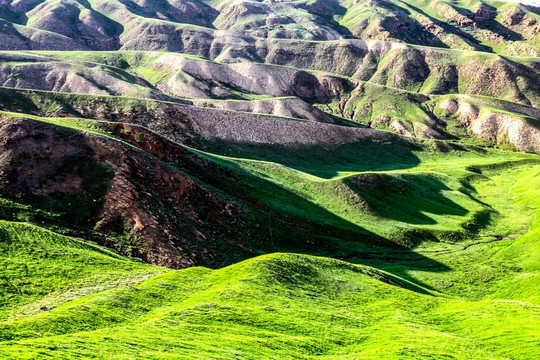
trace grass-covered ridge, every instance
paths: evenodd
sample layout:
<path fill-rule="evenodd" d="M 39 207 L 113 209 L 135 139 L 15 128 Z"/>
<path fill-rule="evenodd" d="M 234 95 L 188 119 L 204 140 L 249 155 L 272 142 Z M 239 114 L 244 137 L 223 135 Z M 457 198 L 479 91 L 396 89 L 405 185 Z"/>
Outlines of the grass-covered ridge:
<path fill-rule="evenodd" d="M 409 140 L 414 146 L 402 144 L 414 162 L 397 156 L 391 168 L 381 160 L 390 159 L 382 143 L 339 146 L 307 146 L 285 157 L 281 147 L 217 143 L 204 150 L 184 149 L 215 164 L 214 177 L 229 169 L 243 178 L 243 197 L 292 221 L 317 223 L 323 226 L 365 231 L 410 247 L 376 247 L 349 238 L 314 237 L 309 252 L 341 259 L 319 258 L 305 255 L 277 254 L 258 257 L 218 270 L 201 268 L 173 271 L 142 264 L 85 241 L 56 234 L 35 225 L 12 222 L 1 222 L 2 265 L 7 270 L 3 280 L 0 356 L 4 358 L 136 357 L 159 358 L 181 354 L 186 358 L 351 358 L 454 357 L 458 358 L 533 359 L 537 356 L 536 342 L 538 263 L 534 255 L 538 253 L 538 176 L 540 169 L 536 155 L 477 148 L 428 140 Z M 28 116 L 33 121 L 103 137 L 137 150 L 148 136 L 133 127 L 126 133 L 115 130 L 121 124 L 84 119 L 69 119 Z M 276 224 L 269 234 L 277 251 L 283 244 Z M 4 113 L 5 122 L 16 121 L 24 114 Z M 19 214 L 33 210 L 20 203 Z M 363 157 L 351 156 L 362 149 Z M 147 157 L 156 151 L 147 147 Z M 269 217 L 269 227 L 278 218 Z"/>
<path fill-rule="evenodd" d="M 58 2 L 53 0 L 7 5 L 0 11 L 0 20 L 4 23 L 3 48 L 13 50 L 151 50 L 164 49 L 176 51 L 199 46 L 210 38 L 223 36 L 246 40 L 300 39 L 305 42 L 314 41 L 378 40 L 454 49 L 493 52 L 511 56 L 539 56 L 538 41 L 532 28 L 539 15 L 536 7 L 512 2 L 486 1 L 440 1 L 412 0 L 393 2 L 379 0 L 368 4 L 340 0 L 267 3 L 205 0 L 186 3 L 167 0 L 141 3 L 132 1 L 104 0 Z M 221 54 L 224 58 L 235 56 L 226 50 Z"/>
<path fill-rule="evenodd" d="M 468 185 L 468 178 L 476 176 L 485 168 L 539 162 L 536 155 L 505 152 L 453 145 L 442 151 L 437 147 L 448 146 L 441 142 L 426 141 L 382 140 L 374 141 L 368 137 L 343 144 L 327 144 L 259 145 L 221 140 L 207 143 L 205 151 L 189 148 L 185 149 L 215 164 L 223 174 L 215 173 L 215 178 L 206 174 L 203 180 L 242 199 L 246 197 L 252 203 L 300 223 L 310 222 L 379 239 L 388 239 L 401 246 L 411 247 L 429 238 L 457 240 L 477 235 L 479 229 L 483 228 L 495 212 L 490 205 L 480 201 L 473 188 Z M 101 123 L 92 120 L 32 117 L 38 121 L 67 127 L 80 131 L 88 131 L 99 136 L 106 136 L 114 140 L 118 138 L 124 143 L 121 132 L 111 133 L 113 123 Z M 348 235 L 347 239 L 332 239 L 332 254 L 339 255 L 341 250 L 348 254 L 363 250 L 363 241 L 357 243 Z M 229 171 L 236 172 L 245 186 L 239 187 L 225 176 Z M 128 138 L 128 146 L 145 146 L 144 142 L 137 137 Z M 316 241 L 321 245 L 330 240 L 324 237 Z M 17 114 L 5 113 L 10 117 L 17 118 Z"/>
<path fill-rule="evenodd" d="M 400 358 L 452 356 L 459 359 L 484 358 L 503 359 L 509 357 L 520 359 L 533 359 L 537 356 L 534 344 L 539 335 L 534 323 L 538 321 L 537 306 L 533 288 L 506 301 L 500 294 L 483 294 L 486 278 L 469 278 L 469 289 L 460 296 L 444 296 L 436 289 L 428 292 L 414 287 L 404 288 L 407 283 L 388 272 L 361 265 L 352 265 L 342 261 L 291 254 L 274 254 L 246 261 L 218 271 L 196 268 L 159 275 L 134 287 L 122 287 L 74 300 L 36 316 L 20 318 L 13 317 L 1 324 L 3 340 L 0 344 L 0 354 L 6 358 L 31 358 L 50 356 L 58 358 L 89 357 L 109 358 L 142 356 L 156 359 L 180 354 L 186 358 L 266 358 L 270 357 L 315 359 L 320 358 Z M 457 280 L 466 274 L 460 272 L 461 260 L 467 259 L 468 266 L 478 266 L 489 275 L 488 283 L 505 285 L 494 270 L 499 262 L 483 264 L 485 254 L 502 249 L 501 255 L 519 249 L 519 244 L 475 245 L 444 258 L 453 265 L 447 272 Z M 407 268 L 407 260 L 396 258 L 389 269 Z M 530 192 L 518 192 L 521 201 L 531 201 Z M 8 224 L 8 233 L 21 230 L 18 224 Z M 538 268 L 528 268 L 527 276 L 538 276 Z M 416 270 L 415 275 L 425 273 L 437 277 L 430 269 Z M 373 259 L 372 265 L 381 265 L 388 261 Z M 505 281 L 524 276 L 518 273 L 514 277 L 506 275 Z M 537 167 L 521 180 L 539 171 Z M 522 262 L 514 262 L 514 269 Z"/>

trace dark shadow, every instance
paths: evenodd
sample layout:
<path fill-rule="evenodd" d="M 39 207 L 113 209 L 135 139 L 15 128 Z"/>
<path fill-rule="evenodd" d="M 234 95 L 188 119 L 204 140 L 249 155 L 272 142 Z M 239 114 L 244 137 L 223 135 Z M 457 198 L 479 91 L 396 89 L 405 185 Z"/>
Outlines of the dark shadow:
<path fill-rule="evenodd" d="M 439 72 L 435 87 L 430 88 L 430 94 L 437 95 L 446 94 L 459 93 L 459 75 L 458 70 L 456 65 L 444 64 L 444 71 Z"/>
<path fill-rule="evenodd" d="M 470 10 L 453 5 L 449 5 L 455 10 L 462 15 L 474 21 L 476 25 L 479 29 L 489 30 L 509 41 L 516 41 L 523 40 L 523 36 L 520 34 L 511 30 L 495 20 L 498 14 L 496 8 L 485 3 L 482 3 L 478 10 L 474 13 Z"/>
<path fill-rule="evenodd" d="M 306 10 L 309 14 L 316 15 L 317 17 L 314 22 L 322 26 L 328 27 L 335 30 L 345 38 L 352 38 L 354 37 L 350 30 L 334 20 L 334 16 L 342 16 L 346 14 L 348 10 L 338 2 L 334 0 L 317 0 L 313 1 L 301 3 L 297 6 Z"/>
<path fill-rule="evenodd" d="M 528 5 L 524 4 L 520 4 L 520 6 L 524 7 L 526 9 L 531 12 L 536 13 L 534 14 L 540 15 L 540 7 L 536 6 Z"/>
<path fill-rule="evenodd" d="M 105 92 L 109 95 L 113 96 L 119 94 L 116 94 L 109 88 L 99 83 L 85 73 L 77 73 L 75 74 L 84 79 L 93 85 L 98 89 Z"/>
<path fill-rule="evenodd" d="M 28 97 L 28 91 L 19 91 L 16 89 L 0 87 L 0 110 L 11 112 L 18 112 L 31 114 L 37 112 L 41 109 Z"/>
<path fill-rule="evenodd" d="M 99 36 L 92 35 L 88 36 L 87 31 L 94 31 L 94 29 L 90 29 L 85 28 L 80 20 L 80 8 L 73 4 L 62 3 L 64 9 L 58 8 L 54 10 L 55 18 L 71 22 L 69 27 L 73 34 L 62 34 L 64 35 L 75 38 L 83 43 L 89 48 L 95 50 L 117 50 L 121 48 L 119 37 L 124 31 L 124 26 L 120 23 L 109 18 L 99 12 L 93 10 L 92 6 L 87 0 L 79 0 L 78 2 L 90 11 L 95 21 L 99 23 L 100 32 Z M 60 12 L 65 9 L 69 12 L 63 16 Z"/>
<path fill-rule="evenodd" d="M 51 58 L 43 56 L 37 55 L 31 55 L 23 53 L 13 52 L 0 52 L 0 64 L 6 62 L 10 62 L 33 63 L 38 63 L 46 61 L 51 60 Z"/>
<path fill-rule="evenodd" d="M 7 51 L 21 50 L 21 48 L 24 50 L 29 49 L 28 43 L 28 39 L 19 32 L 15 27 L 13 23 L 0 19 L 0 28 L 2 33 L 4 34 L 13 36 L 19 39 L 21 42 L 18 46 L 16 42 L 15 44 L 8 44 L 12 46 L 6 46 L 6 44 L 0 44 L 0 50 L 9 50 Z"/>
<path fill-rule="evenodd" d="M 390 219 L 410 224 L 419 224 L 424 225 L 437 224 L 434 220 L 423 213 L 442 215 L 464 216 L 468 213 L 466 209 L 444 196 L 442 191 L 452 190 L 434 176 L 427 174 L 423 175 L 413 174 L 402 174 L 395 176 L 384 174 L 366 174 L 346 178 L 344 182 L 348 187 L 362 198 L 372 214 L 383 218 Z"/>
<path fill-rule="evenodd" d="M 470 45 L 474 45 L 477 50 L 487 52 L 493 52 L 493 50 L 488 46 L 481 44 L 480 41 L 467 32 L 463 30 L 456 26 L 449 24 L 451 23 L 444 22 L 433 17 L 429 15 L 419 8 L 407 3 L 403 3 L 408 7 L 428 18 L 435 24 L 441 27 L 447 32 L 454 34 L 470 42 Z"/>
<path fill-rule="evenodd" d="M 399 278 L 403 279 L 412 284 L 431 291 L 438 291 L 438 290 L 408 274 L 409 271 L 416 272 L 416 271 L 431 272 L 445 272 L 450 270 L 447 266 L 431 258 L 419 254 L 415 252 L 395 252 L 382 250 L 378 252 L 365 252 L 352 257 L 336 258 L 341 260 L 356 264 L 368 266 L 388 272 Z M 406 283 L 401 287 L 409 288 Z"/>
<path fill-rule="evenodd" d="M 210 28 L 215 28 L 212 24 L 220 14 L 217 10 L 197 0 L 195 4 L 201 7 L 201 10 L 196 9 L 192 9 L 188 6 L 181 11 L 173 6 L 166 0 L 156 0 L 145 2 L 145 7 L 143 7 L 131 0 L 119 0 L 119 2 L 123 4 L 134 14 L 146 18 L 169 21 L 172 22 L 190 24 Z"/>
<path fill-rule="evenodd" d="M 323 144 L 256 144 L 245 142 L 221 141 L 206 142 L 200 145 L 205 149 L 217 154 L 233 157 L 273 162 L 316 176 L 329 179 L 337 176 L 339 172 L 357 172 L 395 170 L 415 167 L 421 162 L 412 151 L 421 150 L 410 143 L 402 140 L 397 136 L 389 133 L 387 140 L 375 140 L 367 136 L 353 143 L 337 144 L 333 143 Z"/>
<path fill-rule="evenodd" d="M 528 64 L 517 62 L 508 56 L 498 55 L 505 62 L 505 66 L 509 67 L 509 72 L 517 79 L 519 77 L 524 84 L 518 87 L 518 93 L 515 95 L 516 99 L 512 100 L 532 107 L 536 107 L 521 89 L 526 89 L 528 94 L 540 94 L 540 83 L 538 73 L 540 69 L 540 62 L 535 62 Z"/>
<path fill-rule="evenodd" d="M 9 22 L 20 25 L 24 25 L 27 23 L 28 19 L 26 15 L 27 14 L 15 12 L 12 5 L 13 0 L 9 0 L 9 4 L 4 4 L 0 6 L 0 19 L 3 19 Z"/>
<path fill-rule="evenodd" d="M 425 29 L 423 25 L 411 17 L 411 12 L 405 8 L 388 1 L 382 0 L 377 0 L 377 5 L 390 11 L 393 15 L 393 16 L 386 15 L 381 22 L 380 26 L 391 34 L 391 36 L 406 43 L 444 48 L 449 48 L 449 46 L 445 44 L 436 36 Z"/>
<path fill-rule="evenodd" d="M 528 124 L 526 125 L 528 125 L 538 130 L 540 130 L 540 119 L 537 119 L 531 118 L 530 117 L 523 120 Z"/>
<path fill-rule="evenodd" d="M 37 122 L 29 126 L 28 123 L 18 125 L 21 133 L 27 136 L 22 139 L 8 139 L 4 146 L 10 150 L 16 151 L 18 155 L 12 158 L 9 166 L 5 166 L 0 177 L 0 197 L 13 201 L 0 206 L 0 217 L 4 219 L 23 221 L 27 219 L 36 223 L 65 224 L 70 228 L 92 227 L 98 218 L 109 183 L 113 176 L 112 171 L 106 166 L 95 161 L 92 150 L 84 141 L 82 133 L 58 127 L 54 133 L 45 129 L 53 127 Z M 64 153 L 62 157 L 51 158 L 45 151 L 56 145 L 70 147 L 71 152 Z M 66 191 L 54 190 L 45 195 L 46 191 L 39 190 L 47 187 L 52 182 L 63 185 Z M 69 180 L 73 178 L 80 179 L 81 188 L 77 189 Z M 28 140 L 24 147 L 17 142 Z M 35 166 L 38 170 L 32 172 Z"/>

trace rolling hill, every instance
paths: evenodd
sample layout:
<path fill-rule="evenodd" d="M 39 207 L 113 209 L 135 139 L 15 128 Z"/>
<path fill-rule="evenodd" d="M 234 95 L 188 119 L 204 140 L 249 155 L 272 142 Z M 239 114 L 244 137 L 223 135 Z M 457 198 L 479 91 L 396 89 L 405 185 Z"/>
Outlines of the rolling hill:
<path fill-rule="evenodd" d="M 0 0 L 0 359 L 537 359 L 540 355 L 540 109 L 540 8 L 533 3 L 467 0 L 299 0 L 293 1 L 193 0 Z"/>

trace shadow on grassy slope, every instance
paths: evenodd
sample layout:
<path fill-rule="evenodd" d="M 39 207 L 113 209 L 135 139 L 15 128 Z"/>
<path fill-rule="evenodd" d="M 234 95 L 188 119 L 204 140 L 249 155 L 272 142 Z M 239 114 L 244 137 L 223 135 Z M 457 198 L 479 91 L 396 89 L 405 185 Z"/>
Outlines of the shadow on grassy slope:
<path fill-rule="evenodd" d="M 272 162 L 278 163 L 291 168 L 308 174 L 327 179 L 333 178 L 343 172 L 385 171 L 412 168 L 418 165 L 421 161 L 412 151 L 421 149 L 410 142 L 400 141 L 378 141 L 367 138 L 353 143 L 339 144 L 298 144 L 282 145 L 256 144 L 244 142 L 217 141 L 207 145 L 210 151 L 217 154 L 232 157 Z"/>
<path fill-rule="evenodd" d="M 412 16 L 410 11 L 389 1 L 379 0 L 375 3 L 380 7 L 389 10 L 393 16 L 385 16 L 381 22 L 380 26 L 387 31 L 392 34 L 392 36 L 406 43 L 431 46 L 442 48 L 449 48 L 449 46 L 444 43 L 435 35 L 425 29 L 425 27 Z"/>
<path fill-rule="evenodd" d="M 398 241 L 391 241 L 337 215 L 320 205 L 313 199 L 307 198 L 281 185 L 250 172 L 228 160 L 209 161 L 164 138 L 149 134 L 147 130 L 138 127 L 140 134 L 134 133 L 135 126 L 129 131 L 122 130 L 122 124 L 109 124 L 118 131 L 112 133 L 144 150 L 136 158 L 142 163 L 152 164 L 159 160 L 164 165 L 190 177 L 235 209 L 235 217 L 226 221 L 219 217 L 220 209 L 208 209 L 207 199 L 194 196 L 183 198 L 181 204 L 168 199 L 172 196 L 165 194 L 143 178 L 131 174 L 128 178 L 139 191 L 141 199 L 145 201 L 141 208 L 148 214 L 171 226 L 172 242 L 181 247 L 189 246 L 190 251 L 197 253 L 197 264 L 217 268 L 259 254 L 278 251 L 297 252 L 322 255 L 357 252 L 367 247 L 382 246 L 411 251 Z M 0 199 L 2 207 L 0 214 L 4 219 L 37 223 L 50 228 L 90 238 L 101 235 L 93 233 L 96 219 L 84 216 L 85 223 L 72 220 L 68 215 L 73 209 L 72 201 L 56 201 L 53 208 L 41 199 L 33 199 L 27 196 L 17 197 L 5 195 L 9 198 Z M 43 199 L 61 196 L 64 178 L 61 171 L 73 172 L 72 167 L 65 167 L 63 162 L 50 162 L 45 152 L 35 151 L 41 155 L 33 160 L 18 165 L 26 173 L 25 166 L 32 166 L 39 160 L 41 171 L 56 179 L 56 191 L 51 194 L 43 194 Z M 71 147 L 76 152 L 79 147 L 85 147 L 90 135 L 79 139 L 80 131 L 50 124 L 44 124 L 47 120 L 26 120 L 22 123 L 6 118 L 3 122 L 23 125 L 32 128 L 31 123 L 41 123 L 40 131 L 34 131 L 35 135 L 60 132 L 72 140 Z M 41 183 L 28 180 L 15 183 L 4 177 L 4 190 L 9 189 L 14 193 L 33 194 Z M 96 214 L 103 205 L 92 200 L 96 197 L 80 197 L 76 205 L 85 209 L 88 205 Z M 57 146 L 65 144 L 65 138 L 51 136 L 34 138 L 36 149 L 48 147 L 47 139 L 54 139 Z M 203 242 L 191 238 L 185 230 L 186 226 L 191 226 L 207 236 Z M 91 177 L 85 180 L 85 187 L 89 189 L 103 185 L 103 178 Z M 203 222 L 195 222 L 183 216 L 186 206 L 200 217 Z M 33 151 L 28 146 L 22 148 L 12 141 L 9 145 L 14 150 Z M 117 150 L 128 154 L 125 144 L 118 143 Z M 208 248 L 216 255 L 211 258 L 205 255 Z M 110 233 L 105 230 L 107 237 L 114 237 L 121 232 Z M 90 153 L 84 161 L 94 164 Z M 129 156 L 135 156 L 133 148 Z M 11 172 L 7 166 L 6 175 Z M 69 194 L 71 187 L 65 189 Z"/>
<path fill-rule="evenodd" d="M 411 4 L 407 4 L 408 7 L 428 18 L 435 24 L 439 26 L 449 33 L 454 34 L 473 43 L 477 50 L 487 52 L 493 52 L 493 50 L 488 46 L 481 44 L 479 40 L 474 37 L 469 33 L 463 30 L 458 26 L 452 24 L 435 18 L 429 15 L 421 9 Z"/>
<path fill-rule="evenodd" d="M 494 6 L 482 3 L 478 10 L 474 13 L 470 10 L 454 5 L 450 5 L 455 11 L 466 17 L 473 19 L 477 28 L 489 30 L 500 36 L 506 40 L 515 41 L 519 41 L 524 39 L 522 35 L 505 26 L 496 20 L 497 14 L 498 16 L 497 10 Z"/>
<path fill-rule="evenodd" d="M 424 213 L 444 215 L 465 216 L 469 211 L 443 195 L 443 192 L 453 190 L 433 175 L 429 174 L 422 175 L 416 174 L 402 174 L 398 176 L 392 176 L 384 174 L 369 174 L 365 176 L 360 175 L 347 178 L 344 181 L 351 189 L 360 195 L 369 205 L 370 210 L 378 216 L 410 224 L 435 224 L 437 222 Z"/>

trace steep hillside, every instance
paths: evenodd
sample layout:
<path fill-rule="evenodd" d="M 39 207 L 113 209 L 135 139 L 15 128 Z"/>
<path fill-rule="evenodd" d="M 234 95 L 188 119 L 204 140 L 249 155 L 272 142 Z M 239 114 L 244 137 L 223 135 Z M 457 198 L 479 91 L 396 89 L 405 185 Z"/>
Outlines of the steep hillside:
<path fill-rule="evenodd" d="M 65 50 L 112 50 L 125 49 L 152 50 L 163 45 L 171 45 L 188 34 L 196 35 L 190 42 L 199 44 L 216 31 L 221 31 L 224 37 L 239 36 L 246 39 L 294 39 L 323 41 L 346 39 L 379 40 L 456 49 L 496 52 L 514 56 L 539 56 L 538 23 L 540 15 L 537 7 L 513 3 L 470 1 L 426 1 L 422 0 L 392 1 L 376 0 L 366 1 L 318 0 L 286 2 L 276 1 L 252 1 L 162 0 L 153 2 L 133 0 L 126 1 L 110 0 L 15 1 L 4 0 L 0 14 L 8 31 L 2 32 L 3 49 L 20 50 L 60 49 Z"/>
<path fill-rule="evenodd" d="M 528 60 L 510 61 L 497 56 L 469 54 L 448 54 L 446 67 L 439 67 L 442 57 L 433 53 L 434 58 L 408 62 L 406 52 L 391 50 L 376 62 L 377 68 L 368 71 L 369 66 L 359 63 L 353 77 L 348 78 L 336 73 L 320 72 L 321 63 L 315 62 L 280 66 L 245 62 L 228 64 L 183 54 L 166 54 L 151 52 L 91 52 L 3 53 L 0 65 L 0 84 L 7 87 L 102 95 L 125 96 L 165 100 L 204 107 L 270 114 L 320 122 L 344 124 L 348 120 L 379 129 L 393 131 L 403 135 L 439 139 L 475 139 L 475 143 L 527 151 L 537 152 L 540 145 L 537 123 L 540 117 L 535 108 L 540 100 L 540 74 L 536 68 L 536 62 Z M 454 110 L 454 105 L 443 112 L 438 104 L 453 104 L 456 96 L 460 99 L 461 111 Z M 309 67 L 316 66 L 316 70 L 303 70 L 290 65 Z M 351 61 L 360 62 L 361 58 L 349 54 Z M 322 67 L 323 70 L 339 71 L 339 69 Z M 484 72 L 497 74 L 497 78 L 490 77 Z M 484 69 L 478 67 L 484 61 Z M 470 94 L 466 98 L 459 94 Z M 364 60 L 371 56 L 369 51 Z"/>
<path fill-rule="evenodd" d="M 181 267 L 197 264 L 216 266 L 271 249 L 348 255 L 368 246 L 411 247 L 433 238 L 459 239 L 474 235 L 492 215 L 491 207 L 481 204 L 460 179 L 477 173 L 476 167 L 505 161 L 536 162 L 538 156 L 513 153 L 492 152 L 450 143 L 414 140 L 375 130 L 296 120 L 203 109 L 183 105 L 143 101 L 119 102 L 117 98 L 85 98 L 75 94 L 71 109 L 87 117 L 97 116 L 110 121 L 99 121 L 74 118 L 45 118 L 5 112 L 2 121 L 2 194 L 9 200 L 3 214 L 11 220 L 28 219 L 26 205 L 34 208 L 33 222 L 45 221 L 55 229 L 85 236 L 152 263 Z M 443 160 L 452 170 L 444 174 L 433 173 L 433 166 Z M 414 210 L 407 205 L 401 208 L 400 199 L 414 201 Z M 91 100 L 91 108 L 83 103 Z"/>

